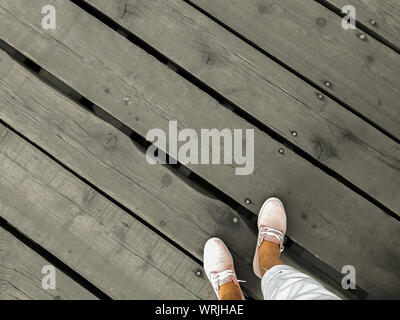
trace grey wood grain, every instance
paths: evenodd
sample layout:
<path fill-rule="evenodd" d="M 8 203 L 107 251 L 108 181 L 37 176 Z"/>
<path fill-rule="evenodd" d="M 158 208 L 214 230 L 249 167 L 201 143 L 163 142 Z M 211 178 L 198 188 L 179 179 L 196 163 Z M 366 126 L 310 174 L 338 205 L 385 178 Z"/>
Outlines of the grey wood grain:
<path fill-rule="evenodd" d="M 57 9 L 64 14 L 59 15 L 58 30 L 45 33 L 39 25 L 40 20 L 34 9 L 38 4 L 45 3 L 38 0 L 33 4 L 20 1 L 2 2 L 0 26 L 14 26 L 7 34 L 2 33 L 1 37 L 100 107 L 143 136 L 152 128 L 157 127 L 167 131 L 168 120 L 178 120 L 179 129 L 187 127 L 198 131 L 202 128 L 253 128 L 247 122 L 219 105 L 216 101 L 119 35 L 69 2 L 56 1 Z M 286 148 L 283 155 L 278 152 L 281 145 L 255 128 L 256 153 L 254 174 L 247 176 L 235 176 L 234 169 L 228 165 L 199 166 L 190 164 L 190 169 L 238 202 L 243 204 L 245 199 L 251 199 L 248 209 L 257 214 L 262 202 L 271 195 L 279 196 L 286 205 L 288 212 L 288 236 L 335 269 L 340 271 L 344 264 L 353 264 L 357 270 L 357 281 L 361 288 L 380 297 L 392 297 L 397 295 L 400 280 L 396 271 L 399 260 L 398 248 L 400 231 L 398 222 L 367 201 Z M 58 103 L 47 105 L 32 94 L 32 83 L 25 85 L 22 79 L 11 87 L 5 85 L 11 81 L 17 81 L 14 68 L 6 61 L 2 66 L 2 87 L 5 92 L 1 106 L 0 116 L 18 130 L 67 164 L 74 166 L 74 170 L 133 210 L 146 209 L 151 212 L 140 212 L 146 218 L 160 202 L 147 197 L 133 204 L 131 195 L 138 191 L 132 188 L 132 181 L 123 187 L 118 183 L 109 183 L 114 179 L 123 180 L 132 175 L 133 167 L 128 170 L 119 168 L 121 164 L 127 165 L 120 154 L 108 153 L 115 149 L 128 150 L 116 142 L 110 147 L 104 142 L 107 132 L 94 134 L 98 142 L 82 147 L 76 146 L 76 139 L 92 139 L 68 117 L 74 116 L 74 120 L 86 127 L 85 116 L 75 111 L 61 122 L 52 116 Z M 186 233 L 184 227 L 176 227 L 170 232 L 171 236 L 187 239 L 195 233 Z M 114 161 L 112 166 L 92 168 L 91 162 L 103 158 Z M 62 149 L 53 146 L 65 140 L 79 149 L 79 153 L 66 146 Z M 230 220 L 231 215 L 224 215 L 219 211 L 211 208 L 209 215 L 218 212 L 217 216 Z M 153 181 L 140 170 L 134 180 L 140 178 L 149 182 Z M 22 102 L 12 98 L 26 93 L 31 95 Z M 97 151 L 90 161 L 81 159 L 89 152 Z M 61 132 L 72 134 L 78 132 L 73 139 L 60 136 Z M 124 102 L 125 96 L 130 96 L 131 105 Z M 235 233 L 227 232 L 227 236 L 235 237 Z M 202 214 L 197 214 L 197 219 L 204 219 Z M 168 208 L 165 213 L 175 213 Z M 113 167 L 124 173 L 120 175 Z M 175 219 L 178 224 L 183 219 Z M 124 139 L 119 137 L 115 142 Z"/>
<path fill-rule="evenodd" d="M 116 299 L 207 299 L 215 295 L 204 277 L 197 277 L 195 271 L 200 268 L 193 260 L 96 192 L 53 161 L 24 141 L 5 127 L 0 124 L 0 174 L 1 216 L 31 239 L 41 245 L 108 295 Z"/>
<path fill-rule="evenodd" d="M 31 139 L 80 175 L 87 179 L 152 225 L 201 260 L 205 243 L 210 237 L 217 236 L 224 240 L 231 249 L 238 274 L 247 281 L 243 286 L 247 292 L 256 298 L 261 298 L 260 283 L 252 271 L 251 261 L 257 237 L 235 211 L 203 190 L 195 189 L 184 176 L 175 175 L 166 167 L 147 164 L 144 151 L 118 130 L 98 118 L 40 81 L 0 51 L 0 66 L 5 73 L 0 72 L 0 119 L 8 120 Z M 206 289 L 203 282 L 192 278 L 200 268 L 183 254 L 179 254 L 149 232 L 129 216 L 105 200 L 90 188 L 70 177 L 67 184 L 62 182 L 69 175 L 42 155 L 35 153 L 35 159 L 18 161 L 34 167 L 30 172 L 49 188 L 55 188 L 57 193 L 56 202 L 50 201 L 47 205 L 46 198 L 41 205 L 52 211 L 72 209 L 71 216 L 64 225 L 66 229 L 75 219 L 77 224 L 82 219 L 90 219 L 79 216 L 86 212 L 95 217 L 101 215 L 92 228 L 103 230 L 106 235 L 113 230 L 118 242 L 112 245 L 105 243 L 106 247 L 125 255 L 125 245 L 132 251 L 138 250 L 145 261 L 154 259 L 156 264 L 166 264 L 165 268 L 176 269 L 176 275 L 189 280 L 183 284 L 201 297 L 211 288 L 206 280 Z M 93 232 L 75 230 L 78 238 L 81 231 L 89 251 L 93 257 L 88 262 L 91 270 L 98 271 L 98 278 L 111 271 L 101 267 L 103 257 L 110 255 L 109 251 L 92 252 L 92 241 L 88 239 Z M 118 283 L 112 286 L 113 294 L 120 298 L 137 297 Z M 70 255 L 64 244 L 58 244 L 53 250 L 55 254 L 69 254 L 59 259 L 69 259 Z M 43 233 L 38 221 L 30 227 L 32 237 L 38 232 Z M 35 197 L 40 191 L 27 189 L 20 192 Z M 112 223 L 105 228 L 102 216 L 112 219 Z M 173 294 L 170 298 L 183 298 L 187 292 L 183 290 L 180 294 Z M 136 266 L 127 266 L 125 273 L 134 273 Z M 61 203 L 59 197 L 68 197 L 72 203 Z M 25 214 L 28 206 L 20 209 L 20 216 Z M 6 142 L 2 141 L 0 146 L 11 148 Z M 158 298 L 165 298 L 166 292 L 160 292 Z M 10 70 L 12 77 L 3 78 Z M 16 101 L 14 112 L 9 108 Z M 46 234 L 42 237 L 51 238 L 54 234 Z M 71 248 L 78 244 L 71 240 Z M 142 282 L 149 281 L 150 273 Z M 23 121 L 25 129 L 18 127 Z M 95 235 L 101 243 L 106 241 Z M 152 245 L 158 248 L 152 253 Z M 176 260 L 178 266 L 170 266 Z M 146 296 L 145 291 L 137 295 Z M 79 208 L 73 208 L 74 202 Z M 107 284 L 107 293 L 111 284 Z M 125 268 L 122 263 L 118 268 Z M 151 267 L 142 267 L 146 270 Z"/>
<path fill-rule="evenodd" d="M 345 178 L 393 211 L 400 213 L 400 198 L 397 193 L 400 188 L 400 145 L 327 97 L 320 100 L 315 89 L 221 27 L 181 0 L 126 1 L 86 0 L 93 6 L 191 73 L 257 119 Z"/>
<path fill-rule="evenodd" d="M 45 274 L 42 274 L 42 268 L 47 265 L 52 265 L 49 262 L 1 227 L 0 229 L 0 300 L 63 300 L 67 299 L 82 300 L 97 300 L 97 297 L 80 285 L 57 268 L 55 268 L 55 275 L 56 285 L 55 289 L 42 289 L 42 280 Z M 0 201 L 0 207 L 4 208 L 3 201 Z"/>
<path fill-rule="evenodd" d="M 313 0 L 300 1 L 296 0 L 193 0 L 192 2 L 299 73 L 316 84 L 324 88 L 336 97 L 367 118 L 399 139 L 400 135 L 400 90 L 400 58 L 398 54 L 367 34 L 365 40 L 360 40 L 359 35 L 363 33 L 358 29 L 343 30 L 341 23 L 342 18 Z M 329 88 L 325 83 L 329 81 Z"/>
<path fill-rule="evenodd" d="M 396 0 L 387 0 L 383 1 L 377 0 L 326 0 L 340 10 L 346 5 L 353 5 L 356 10 L 356 19 L 376 33 L 380 36 L 394 45 L 398 48 L 400 48 L 400 3 Z"/>
<path fill-rule="evenodd" d="M 175 201 L 168 204 L 183 215 L 188 216 L 190 220 L 199 220 L 203 221 L 202 225 L 195 227 L 189 240 L 179 236 L 179 234 L 186 235 L 181 229 L 174 229 L 174 220 L 170 225 L 174 233 L 173 237 L 179 240 L 181 244 L 191 251 L 195 248 L 194 254 L 200 257 L 203 243 L 212 235 L 218 236 L 224 240 L 233 252 L 235 259 L 236 268 L 240 277 L 248 282 L 242 286 L 256 298 L 262 298 L 258 280 L 252 275 L 251 260 L 256 241 L 255 230 L 250 230 L 241 220 L 237 213 L 215 200 L 207 192 L 196 187 L 198 191 L 190 187 L 190 182 L 183 177 L 175 177 L 168 169 L 149 166 L 142 166 L 145 162 L 144 158 L 128 140 L 116 130 L 104 123 L 98 124 L 97 119 L 78 108 L 69 106 L 72 104 L 67 100 L 63 100 L 64 111 L 76 114 L 75 121 L 81 121 L 80 125 L 86 128 L 96 126 L 100 136 L 103 130 L 111 130 L 116 137 L 120 137 L 119 143 L 126 144 L 126 149 L 134 149 L 125 156 L 135 163 L 136 171 L 138 166 L 147 174 L 153 170 L 154 185 L 146 185 L 146 189 L 160 195 L 165 194 L 165 199 L 155 199 L 155 201 L 166 201 L 171 198 Z M 16 66 L 12 73 L 17 77 L 25 77 L 23 81 L 35 92 L 40 92 L 40 96 L 50 104 L 58 105 L 59 101 L 53 98 L 60 95 L 48 89 L 25 70 Z M 165 211 L 144 211 L 148 216 L 155 215 L 155 221 L 150 219 L 156 228 L 165 228 L 167 224 L 166 219 L 158 223 L 160 216 L 166 216 Z M 283 254 L 283 258 L 286 263 L 293 266 L 297 266 L 297 262 L 292 259 L 290 255 Z M 335 291 L 320 273 L 313 275 L 331 290 Z M 55 143 L 52 150 L 69 148 L 64 143 Z M 60 122 L 68 123 L 71 119 L 61 117 L 54 112 L 52 118 L 57 117 Z M 75 143 L 81 143 L 83 149 L 87 147 L 89 141 L 81 139 Z M 7 58 L 3 55 L 9 65 L 16 63 Z M 40 159 L 47 165 L 50 161 L 44 157 Z M 158 190 L 159 181 L 163 183 L 162 190 Z M 92 198 L 82 193 L 83 199 Z M 120 153 L 119 149 L 114 149 L 112 153 Z M 238 223 L 233 223 L 234 216 L 238 219 Z M 168 188 L 168 183 L 172 183 L 174 188 Z M 186 207 L 181 207 L 180 202 L 186 203 Z M 58 189 L 59 193 L 64 193 L 64 189 Z M 74 201 L 80 204 L 86 200 Z M 47 138 L 53 143 L 50 134 Z M 133 200 L 137 200 L 137 196 L 133 195 Z M 186 229 L 191 227 L 181 224 Z M 87 161 L 93 162 L 91 156 Z M 201 235 L 199 241 L 196 235 Z M 187 207 L 188 212 L 182 211 Z M 109 182 L 116 182 L 111 178 Z M 203 229 L 207 230 L 203 236 Z M 178 179 L 177 183 L 171 180 Z M 24 97 L 28 91 L 24 91 Z M 49 115 L 53 112 L 49 109 Z M 112 184 L 109 188 L 115 188 Z M 89 143 L 94 144 L 95 140 Z M 180 179 L 185 183 L 180 183 Z M 175 197 L 176 193 L 180 197 Z M 95 161 L 94 165 L 99 163 Z M 138 197 L 142 196 L 141 192 Z M 166 228 L 169 233 L 169 228 Z M 151 206 L 147 205 L 153 210 Z"/>

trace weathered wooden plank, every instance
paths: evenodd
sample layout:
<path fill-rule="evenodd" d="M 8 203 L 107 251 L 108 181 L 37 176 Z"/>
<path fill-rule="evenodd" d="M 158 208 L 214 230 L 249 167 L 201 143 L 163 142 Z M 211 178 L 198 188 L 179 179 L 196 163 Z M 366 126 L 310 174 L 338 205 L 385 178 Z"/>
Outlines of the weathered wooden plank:
<path fill-rule="evenodd" d="M 168 131 L 168 120 L 178 120 L 179 129 L 187 127 L 198 131 L 202 128 L 253 128 L 244 120 L 218 105 L 216 101 L 119 35 L 69 2 L 56 1 L 55 5 L 63 14 L 59 17 L 57 31 L 45 32 L 39 27 L 40 19 L 33 14 L 33 4 L 14 1 L 2 3 L 0 26 L 14 26 L 3 38 L 70 86 L 143 136 L 152 128 L 157 127 Z M 399 223 L 364 199 L 287 149 L 283 155 L 278 152 L 281 145 L 255 128 L 256 153 L 254 174 L 247 176 L 235 176 L 234 167 L 227 165 L 189 165 L 190 169 L 240 203 L 247 199 L 252 199 L 247 208 L 256 214 L 265 198 L 272 195 L 282 198 L 289 212 L 288 236 L 338 271 L 342 266 L 351 262 L 357 269 L 357 282 L 363 289 L 380 297 L 397 296 L 400 279 L 395 270 L 399 260 L 398 245 Z M 5 87 L 9 91 L 1 105 L 0 116 L 18 130 L 60 159 L 73 166 L 75 171 L 106 191 L 133 211 L 149 209 L 148 203 L 154 206 L 161 205 L 159 201 L 152 203 L 151 199 L 132 201 L 131 182 L 124 188 L 112 182 L 113 190 L 109 190 L 111 179 L 124 180 L 135 172 L 134 168 L 124 169 L 129 162 L 110 152 L 121 147 L 124 154 L 128 150 L 116 142 L 123 138 L 114 139 L 115 144 L 108 146 L 103 135 L 97 134 L 97 143 L 89 144 L 90 152 L 96 152 L 89 162 L 80 158 L 88 152 L 87 147 L 79 147 L 78 153 L 66 145 L 62 150 L 53 147 L 62 140 L 56 134 L 80 132 L 73 138 L 64 138 L 75 146 L 77 140 L 91 138 L 67 118 L 73 116 L 74 121 L 86 128 L 85 116 L 76 111 L 61 122 L 46 114 L 48 108 L 54 113 L 54 106 L 38 105 L 34 94 L 25 100 L 28 108 L 15 99 L 9 98 L 32 92 L 28 85 L 25 89 L 23 79 L 11 87 Z M 114 166 L 127 176 L 122 176 L 110 167 L 97 167 L 94 175 L 91 162 L 100 159 L 112 160 Z M 15 72 L 9 62 L 2 65 L 2 76 L 4 85 L 14 79 L 6 75 Z M 175 227 L 171 233 L 174 237 L 182 236 L 185 240 L 185 227 Z M 140 171 L 134 179 L 146 179 Z M 127 96 L 131 97 L 130 104 L 123 100 Z M 226 236 L 235 237 L 235 233 L 227 232 Z M 145 217 L 151 215 L 151 211 L 141 214 Z M 37 0 L 34 7 L 44 3 Z M 197 219 L 204 218 L 202 214 L 197 214 Z M 209 214 L 220 211 L 213 208 Z M 224 216 L 229 223 L 231 215 Z M 182 194 L 176 191 L 175 199 Z M 187 206 L 185 212 L 193 209 Z M 161 192 L 156 196 L 166 196 Z"/>
<path fill-rule="evenodd" d="M 22 132 L 64 163 L 140 216 L 198 258 L 202 259 L 204 243 L 212 236 L 217 236 L 223 239 L 232 250 L 238 274 L 248 282 L 244 286 L 248 293 L 257 298 L 261 297 L 258 278 L 252 272 L 251 262 L 256 237 L 236 212 L 223 203 L 195 189 L 181 176 L 176 176 L 165 166 L 154 166 L 147 163 L 144 152 L 127 137 L 113 127 L 73 103 L 51 88 L 39 81 L 25 69 L 14 62 L 4 52 L 0 52 L 0 65 L 4 73 L 0 72 L 0 119 L 11 120 L 5 114 L 19 115 L 10 122 L 17 127 L 23 122 L 27 121 Z M 112 216 L 112 223 L 107 229 L 115 227 L 117 237 L 126 238 L 126 242 L 132 241 L 132 235 L 130 231 L 125 234 L 125 225 L 117 220 L 121 220 L 131 224 L 133 220 L 125 218 L 121 213 L 90 189 L 77 184 L 76 190 L 58 181 L 52 176 L 61 174 L 58 166 L 48 170 L 49 162 L 43 155 L 37 163 L 40 180 L 65 196 L 73 192 L 72 202 L 78 204 L 83 211 L 104 215 Z M 161 248 L 154 253 L 149 254 L 151 258 L 165 260 L 161 253 L 165 249 L 165 254 L 171 254 L 162 243 L 158 244 L 150 234 L 146 236 Z M 187 273 L 195 273 L 200 266 L 195 267 L 190 263 Z M 13 112 L 7 107 L 13 101 L 18 101 Z M 140 248 L 142 253 L 152 249 L 146 245 Z M 133 233 L 141 231 L 139 227 L 131 228 Z M 80 220 L 73 216 L 67 221 Z M 3 77 L 9 72 L 13 74 L 9 77 Z M 30 195 L 40 191 L 29 191 Z M 138 239 L 130 244 L 134 247 Z M 96 228 L 103 228 L 100 223 Z M 63 252 L 67 249 L 57 248 Z M 13 91 L 21 86 L 21 90 Z M 181 267 L 178 271 L 184 273 Z"/>
<path fill-rule="evenodd" d="M 84 183 L 6 128 L 0 124 L 0 174 L 1 216 L 19 230 L 53 254 L 111 297 L 119 299 L 207 299 L 214 295 L 206 277 L 197 277 L 195 272 L 199 267 L 194 261 L 132 217 L 120 209 Z"/>
<path fill-rule="evenodd" d="M 400 48 L 400 3 L 396 0 L 387 0 L 383 1 L 377 0 L 326 0 L 328 2 L 336 7 L 340 10 L 347 5 L 353 5 L 356 10 L 356 19 L 363 24 L 375 32 L 380 36 L 393 44 L 398 48 Z"/>
<path fill-rule="evenodd" d="M 247 112 L 341 175 L 392 210 L 400 214 L 400 199 L 397 195 L 400 188 L 400 146 L 371 126 L 327 97 L 322 100 L 318 99 L 315 89 L 289 72 L 218 25 L 181 0 L 126 1 L 86 0 L 90 4 L 158 50 Z"/>
<path fill-rule="evenodd" d="M 42 268 L 47 265 L 52 265 L 49 262 L 1 227 L 0 229 L 0 300 L 48 300 L 52 299 L 59 300 L 69 299 L 80 300 L 96 300 L 96 297 L 57 268 L 55 268 L 56 281 L 56 285 L 55 289 L 46 289 L 42 288 L 42 280 L 45 274 L 42 274 Z M 2 202 L 0 202 L 0 207 L 3 207 Z"/>
<path fill-rule="evenodd" d="M 307 78 L 325 89 L 355 110 L 390 133 L 398 139 L 400 138 L 400 90 L 400 60 L 399 55 L 389 48 L 368 35 L 364 40 L 360 40 L 359 35 L 364 33 L 358 29 L 343 30 L 341 23 L 342 18 L 313 0 L 300 1 L 296 0 L 216 0 L 192 0 L 192 2 L 239 33 Z"/>
<path fill-rule="evenodd" d="M 243 223 L 239 228 L 238 226 L 240 219 L 235 212 L 235 215 L 229 214 L 231 210 L 221 204 L 217 201 L 203 196 L 190 188 L 181 189 L 179 182 L 174 189 L 167 189 L 162 192 L 166 194 L 166 198 L 170 198 L 173 196 L 169 192 L 169 190 L 174 193 L 179 193 L 180 197 L 173 200 L 178 204 L 180 199 L 188 203 L 187 206 L 191 208 L 189 212 L 194 214 L 190 219 L 196 219 L 200 218 L 207 227 L 204 226 L 203 229 L 209 228 L 211 231 L 216 230 L 213 234 L 220 237 L 225 240 L 230 248 L 242 255 L 244 255 L 244 259 L 238 260 L 234 252 L 236 266 L 241 278 L 248 281 L 244 286 L 246 289 L 251 288 L 254 290 L 247 290 L 256 295 L 252 296 L 261 298 L 260 291 L 257 295 L 256 290 L 259 290 L 258 281 L 251 277 L 252 273 L 251 268 L 251 258 L 256 240 L 256 236 Z M 95 118 L 87 115 L 83 118 L 79 108 L 71 108 L 70 112 L 74 114 L 77 112 L 77 119 L 84 119 L 81 125 L 86 124 L 86 128 Z M 169 170 L 161 168 L 161 173 L 155 180 L 157 185 L 159 180 L 166 182 L 169 178 Z M 200 255 L 202 245 L 207 237 L 210 237 L 206 233 L 203 239 L 193 246 Z M 128 154 L 131 161 L 135 161 L 135 167 L 145 162 L 143 155 L 138 159 Z M 284 254 L 284 261 L 290 265 L 297 267 L 298 265 L 291 257 Z M 25 73 L 25 76 L 30 74 L 28 72 L 21 69 L 17 72 L 18 68 L 13 70 L 13 78 L 18 77 L 20 72 Z M 239 219 L 234 231 L 229 227 L 234 216 Z M 212 223 L 207 216 L 207 213 L 204 210 L 218 215 Z M 39 85 L 29 85 L 31 91 L 34 88 L 36 93 L 43 88 L 38 81 Z M 320 274 L 313 275 L 321 282 L 325 284 L 325 280 Z M 55 148 L 60 149 L 69 148 L 63 144 L 54 144 Z M 103 128 L 111 130 L 117 135 L 119 135 L 118 131 L 112 129 L 107 124 Z M 142 170 L 147 172 L 156 170 L 154 167 L 147 167 Z M 23 79 L 28 85 L 30 81 L 34 80 L 32 76 Z M 166 214 L 164 212 L 158 212 L 154 211 L 155 216 L 159 217 Z M 191 198 L 197 199 L 201 206 L 199 207 L 196 202 L 190 203 Z M 60 118 L 60 122 L 69 122 L 68 118 Z M 201 234 L 202 230 L 194 230 L 194 234 Z M 188 242 L 182 244 L 187 247 L 193 248 Z M 159 224 L 165 227 L 166 223 L 163 219 Z M 54 99 L 48 103 L 59 104 Z M 43 91 L 41 91 L 43 99 L 47 101 L 49 96 L 43 98 Z M 175 210 L 180 211 L 180 207 L 176 207 Z M 329 284 L 326 284 L 328 288 L 332 289 Z M 197 238 L 191 236 L 192 241 Z M 202 217 L 196 217 L 199 213 Z M 10 65 L 14 63 L 9 60 Z M 217 228 L 211 226 L 216 224 Z M 83 148 L 86 148 L 87 141 Z M 25 93 L 30 90 L 24 90 Z M 65 106 L 63 110 L 67 111 Z M 128 142 L 126 147 L 129 148 Z M 228 233 L 232 234 L 231 238 Z M 156 227 L 160 227 L 157 223 Z M 240 233 L 240 237 L 236 236 Z M 53 117 L 57 116 L 54 113 Z M 117 153 L 117 150 L 112 151 Z"/>

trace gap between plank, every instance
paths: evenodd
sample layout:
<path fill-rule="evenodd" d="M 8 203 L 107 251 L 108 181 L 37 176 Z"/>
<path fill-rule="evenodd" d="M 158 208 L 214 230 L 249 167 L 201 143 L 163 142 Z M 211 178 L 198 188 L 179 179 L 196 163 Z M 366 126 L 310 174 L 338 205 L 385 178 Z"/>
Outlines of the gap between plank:
<path fill-rule="evenodd" d="M 59 79 L 55 77 L 40 66 L 0 39 L 0 48 L 4 50 L 18 63 L 34 74 L 39 80 L 44 82 L 103 121 L 109 123 L 124 134 L 131 138 L 133 144 L 134 142 L 139 150 L 145 153 L 147 148 L 152 144 L 140 135 L 104 111 L 102 112 L 107 115 L 107 118 L 95 113 L 95 109 L 103 110 L 89 100 L 82 96 L 77 92 Z M 239 213 L 245 223 L 254 229 L 255 235 L 257 232 L 255 227 L 257 218 L 252 212 L 217 188 L 178 162 L 177 165 L 169 164 L 164 165 L 175 175 L 179 175 L 182 167 L 186 173 L 185 176 L 195 185 L 204 190 Z M 89 186 L 111 202 L 143 224 L 176 248 L 181 251 L 201 266 L 203 265 L 201 261 L 140 217 L 97 187 L 89 181 L 72 170 L 28 138 L 23 135 L 2 120 L 0 118 L 0 123 L 6 127 L 60 165 L 69 172 Z M 314 266 L 308 261 L 304 260 L 303 265 L 310 265 L 319 272 L 333 280 L 340 287 L 339 280 L 343 276 L 325 263 L 320 260 L 305 249 L 286 236 L 285 247 L 290 250 L 291 245 L 292 246 L 312 256 L 314 260 L 318 262 L 321 268 Z M 362 299 L 367 295 L 365 291 L 357 286 L 357 293 L 351 293 L 355 296 Z M 45 78 L 39 72 L 43 70 L 49 75 Z M 329 268 L 331 274 L 335 273 L 334 279 L 326 272 Z M 246 299 L 254 299 L 246 293 L 245 293 Z M 56 85 L 62 83 L 63 89 Z M 294 251 L 292 254 L 297 255 Z M 166 154 L 168 160 L 169 155 Z M 68 92 L 64 91 L 66 88 Z"/>
<path fill-rule="evenodd" d="M 391 49 L 395 52 L 399 54 L 400 54 L 400 48 L 399 48 L 394 44 L 377 33 L 370 28 L 365 25 L 358 20 L 356 20 L 357 28 L 363 31 L 368 34 L 379 42 Z M 343 14 L 339 8 L 325 0 L 313 0 L 315 1 L 328 9 L 342 18 L 346 16 L 346 14 Z"/>
<path fill-rule="evenodd" d="M 29 238 L 20 231 L 10 224 L 3 218 L 0 215 L 0 227 L 2 228 L 46 260 L 52 265 L 58 269 L 74 281 L 94 295 L 98 298 L 102 300 L 112 300 L 109 296 L 86 279 L 63 262 L 41 246 Z M 3 123 L 7 128 L 11 128 L 9 126 Z"/>
<path fill-rule="evenodd" d="M 164 64 L 173 66 L 177 73 L 185 79 L 218 101 L 224 107 L 231 106 L 234 112 L 243 119 L 274 139 L 289 148 L 297 154 L 318 168 L 367 200 L 398 221 L 400 221 L 400 217 L 393 211 L 335 171 L 319 161 L 275 131 L 245 111 L 215 90 L 189 72 L 179 66 L 153 47 L 129 31 L 83 0 L 69 0 L 103 23 L 115 31 L 123 31 L 124 35 L 128 40 L 148 53 Z M 284 64 L 261 48 L 251 42 L 194 4 L 189 0 L 183 0 L 232 33 L 288 70 L 336 102 L 343 106 L 351 112 L 396 142 L 400 144 L 400 140 L 390 134 L 342 102 L 325 90 Z"/>
<path fill-rule="evenodd" d="M 290 72 L 305 82 L 337 103 L 373 127 L 391 139 L 400 144 L 400 139 L 397 138 L 385 129 L 380 126 L 360 113 L 325 89 L 303 75 L 279 59 L 262 48 L 252 41 L 248 39 L 212 15 L 200 7 L 189 0 L 181 0 L 183 1 L 197 10 L 240 39 L 275 62 L 276 63 Z M 75 3 L 81 3 L 81 0 L 69 0 Z M 97 10 L 92 8 L 91 10 Z M 102 15 L 99 12 L 98 15 Z M 89 6 L 88 4 L 85 5 Z"/>
<path fill-rule="evenodd" d="M 11 131 L 30 144 L 48 157 L 70 173 L 72 174 L 97 192 L 102 196 L 117 206 L 122 210 L 126 212 L 141 223 L 165 240 L 188 256 L 197 263 L 202 266 L 202 262 L 185 249 L 167 237 L 157 229 L 130 210 L 107 194 L 100 189 L 89 181 L 71 169 L 59 160 L 42 148 L 28 138 L 23 135 L 7 123 L 2 119 L 0 119 L 0 123 L 6 127 Z"/>

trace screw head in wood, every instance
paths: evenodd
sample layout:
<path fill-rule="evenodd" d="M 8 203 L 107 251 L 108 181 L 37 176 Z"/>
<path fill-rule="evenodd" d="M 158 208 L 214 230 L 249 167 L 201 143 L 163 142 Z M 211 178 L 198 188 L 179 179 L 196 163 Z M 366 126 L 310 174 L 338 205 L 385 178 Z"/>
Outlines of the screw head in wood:
<path fill-rule="evenodd" d="M 360 34 L 359 37 L 360 40 L 365 40 L 366 38 L 366 36 L 364 34 Z"/>
<path fill-rule="evenodd" d="M 235 224 L 239 222 L 239 219 L 237 217 L 233 217 L 233 223 L 235 223 Z"/>
<path fill-rule="evenodd" d="M 245 199 L 245 203 L 248 204 L 252 203 L 251 202 L 251 200 L 249 199 Z"/>
<path fill-rule="evenodd" d="M 331 83 L 329 81 L 325 81 L 325 86 L 327 87 L 331 87 Z"/>
<path fill-rule="evenodd" d="M 284 154 L 284 150 L 285 149 L 281 148 L 277 151 L 281 154 Z"/>
<path fill-rule="evenodd" d="M 322 94 L 318 94 L 317 96 L 319 100 L 322 100 L 324 96 Z"/>
<path fill-rule="evenodd" d="M 202 275 L 202 271 L 200 270 L 196 270 L 195 274 L 197 275 L 195 276 L 201 277 Z"/>
<path fill-rule="evenodd" d="M 122 98 L 124 99 L 123 100 L 126 105 L 129 105 L 131 103 L 130 99 L 131 101 L 130 97 L 126 96 Z"/>
<path fill-rule="evenodd" d="M 369 22 L 373 25 L 376 25 L 378 23 L 374 20 L 372 20 Z"/>
<path fill-rule="evenodd" d="M 291 133 L 293 137 L 296 137 L 297 136 L 297 132 L 296 131 L 292 131 Z"/>

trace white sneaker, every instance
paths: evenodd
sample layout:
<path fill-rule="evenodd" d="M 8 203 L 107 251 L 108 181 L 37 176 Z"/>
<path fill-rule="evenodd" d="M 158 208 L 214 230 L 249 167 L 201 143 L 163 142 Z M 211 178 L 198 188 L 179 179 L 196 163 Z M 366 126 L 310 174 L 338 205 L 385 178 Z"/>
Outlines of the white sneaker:
<path fill-rule="evenodd" d="M 258 231 L 259 229 L 257 244 L 255 253 L 253 261 L 253 269 L 255 274 L 260 278 L 262 278 L 259 268 L 259 248 L 264 240 L 272 242 L 279 244 L 281 253 L 284 250 L 283 241 L 286 231 L 287 226 L 286 221 L 286 215 L 284 207 L 282 203 L 279 199 L 275 198 L 270 198 L 265 201 L 259 213 L 258 218 Z"/>
<path fill-rule="evenodd" d="M 233 282 L 239 289 L 241 293 L 242 299 L 244 300 L 243 294 L 240 288 L 239 282 L 244 282 L 237 279 L 237 277 L 234 268 L 232 256 L 223 241 L 217 238 L 210 238 L 206 243 L 204 249 L 204 268 L 208 278 L 211 283 L 219 300 L 219 287 L 224 284 L 229 282 Z"/>

